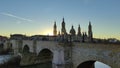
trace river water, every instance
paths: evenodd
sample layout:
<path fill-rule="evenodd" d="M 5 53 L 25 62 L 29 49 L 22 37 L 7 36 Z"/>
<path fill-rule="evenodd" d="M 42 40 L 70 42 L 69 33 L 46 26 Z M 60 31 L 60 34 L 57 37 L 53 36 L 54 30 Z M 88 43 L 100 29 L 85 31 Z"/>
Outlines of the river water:
<path fill-rule="evenodd" d="M 31 66 L 33 65 L 30 66 L 20 67 L 21 68 L 52 68 L 52 63 L 48 62 L 48 63 L 39 64 L 35 65 Z M 107 65 L 97 61 L 95 63 L 95 68 L 112 68 Z"/>
<path fill-rule="evenodd" d="M 35 65 L 25 66 L 15 67 L 18 68 L 52 68 L 52 63 L 48 62 L 48 63 L 37 64 Z M 110 67 L 102 63 L 98 62 L 95 63 L 95 68 L 110 68 Z M 9 66 L 8 66 L 7 68 L 14 68 Z M 3 68 L 4 68 L 4 67 L 3 66 Z"/>
<path fill-rule="evenodd" d="M 46 62 L 48 63 L 43 63 L 34 65 L 26 66 L 21 66 L 15 68 L 52 68 L 52 62 Z M 96 61 L 95 64 L 95 68 L 111 68 L 109 66 L 100 62 Z M 10 57 L 8 55 L 6 56 L 0 56 L 0 64 L 2 64 L 7 61 Z M 12 68 L 14 67 L 9 67 L 12 65 L 9 66 L 8 64 L 7 68 Z M 4 68 L 4 67 L 3 66 L 3 68 Z"/>
<path fill-rule="evenodd" d="M 33 65 L 21 67 L 19 68 L 52 68 L 52 63 L 50 62 L 46 62 L 48 63 L 44 63 Z"/>

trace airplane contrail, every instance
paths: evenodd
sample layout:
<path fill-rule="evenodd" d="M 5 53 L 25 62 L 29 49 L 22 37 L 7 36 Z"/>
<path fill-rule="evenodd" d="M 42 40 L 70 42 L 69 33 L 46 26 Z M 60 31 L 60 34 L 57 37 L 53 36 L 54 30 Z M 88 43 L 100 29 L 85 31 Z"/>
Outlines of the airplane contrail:
<path fill-rule="evenodd" d="M 31 22 L 32 20 L 21 17 L 8 13 L 0 13 L 3 15 L 8 16 L 14 18 L 25 21 Z"/>

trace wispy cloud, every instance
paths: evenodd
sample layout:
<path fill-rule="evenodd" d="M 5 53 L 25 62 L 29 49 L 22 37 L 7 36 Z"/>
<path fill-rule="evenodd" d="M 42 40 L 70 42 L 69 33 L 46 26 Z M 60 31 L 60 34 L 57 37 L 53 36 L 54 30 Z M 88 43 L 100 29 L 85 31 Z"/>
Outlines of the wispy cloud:
<path fill-rule="evenodd" d="M 19 20 L 31 22 L 33 20 L 29 19 L 28 19 L 21 17 L 15 15 L 10 13 L 0 13 L 1 14 L 7 16 L 18 19 Z"/>

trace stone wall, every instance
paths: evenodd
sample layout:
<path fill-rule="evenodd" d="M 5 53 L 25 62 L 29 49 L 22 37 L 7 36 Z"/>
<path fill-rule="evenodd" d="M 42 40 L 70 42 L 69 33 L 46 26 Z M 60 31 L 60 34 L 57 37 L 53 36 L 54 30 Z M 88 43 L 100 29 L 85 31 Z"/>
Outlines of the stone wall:
<path fill-rule="evenodd" d="M 73 67 L 76 68 L 77 68 L 78 65 L 84 62 L 89 61 L 99 61 L 108 65 L 113 68 L 119 68 L 120 66 L 120 62 L 119 64 L 120 60 L 120 45 L 108 44 L 99 44 L 85 43 L 74 43 L 75 46 L 73 48 L 72 58 L 73 62 Z"/>

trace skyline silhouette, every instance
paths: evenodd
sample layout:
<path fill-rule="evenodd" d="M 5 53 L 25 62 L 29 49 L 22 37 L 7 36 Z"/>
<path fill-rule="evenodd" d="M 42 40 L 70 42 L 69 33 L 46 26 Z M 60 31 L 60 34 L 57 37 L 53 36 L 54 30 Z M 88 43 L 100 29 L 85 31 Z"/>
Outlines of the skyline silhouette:
<path fill-rule="evenodd" d="M 7 36 L 8 36 L 11 34 L 24 34 L 29 36 L 30 35 L 37 35 L 41 34 L 44 35 L 48 35 L 48 34 L 52 35 L 53 31 L 53 25 L 55 20 L 58 28 L 57 31 L 60 31 L 61 29 L 61 24 L 63 16 L 65 19 L 66 27 L 66 31 L 68 31 L 68 34 L 71 27 L 73 25 L 76 31 L 77 29 L 79 24 L 80 24 L 82 32 L 87 32 L 88 30 L 87 25 L 88 27 L 89 21 L 91 21 L 93 28 L 93 33 L 94 38 L 116 38 L 120 40 L 120 35 L 119 37 L 120 31 L 119 33 L 120 26 L 119 28 L 120 22 L 120 7 L 119 9 L 120 4 L 119 3 L 120 1 L 118 0 L 112 1 L 114 0 L 105 0 L 107 1 L 101 0 L 102 1 L 94 0 L 90 0 L 92 1 L 86 0 L 71 0 L 67 1 L 61 0 L 50 0 L 52 1 L 46 0 L 39 0 L 41 1 L 35 0 L 37 1 L 29 0 L 19 0 L 21 1 L 15 0 L 11 1 L 7 0 L 1 0 L 0 3 L 0 31 L 1 31 L 0 35 Z"/>

